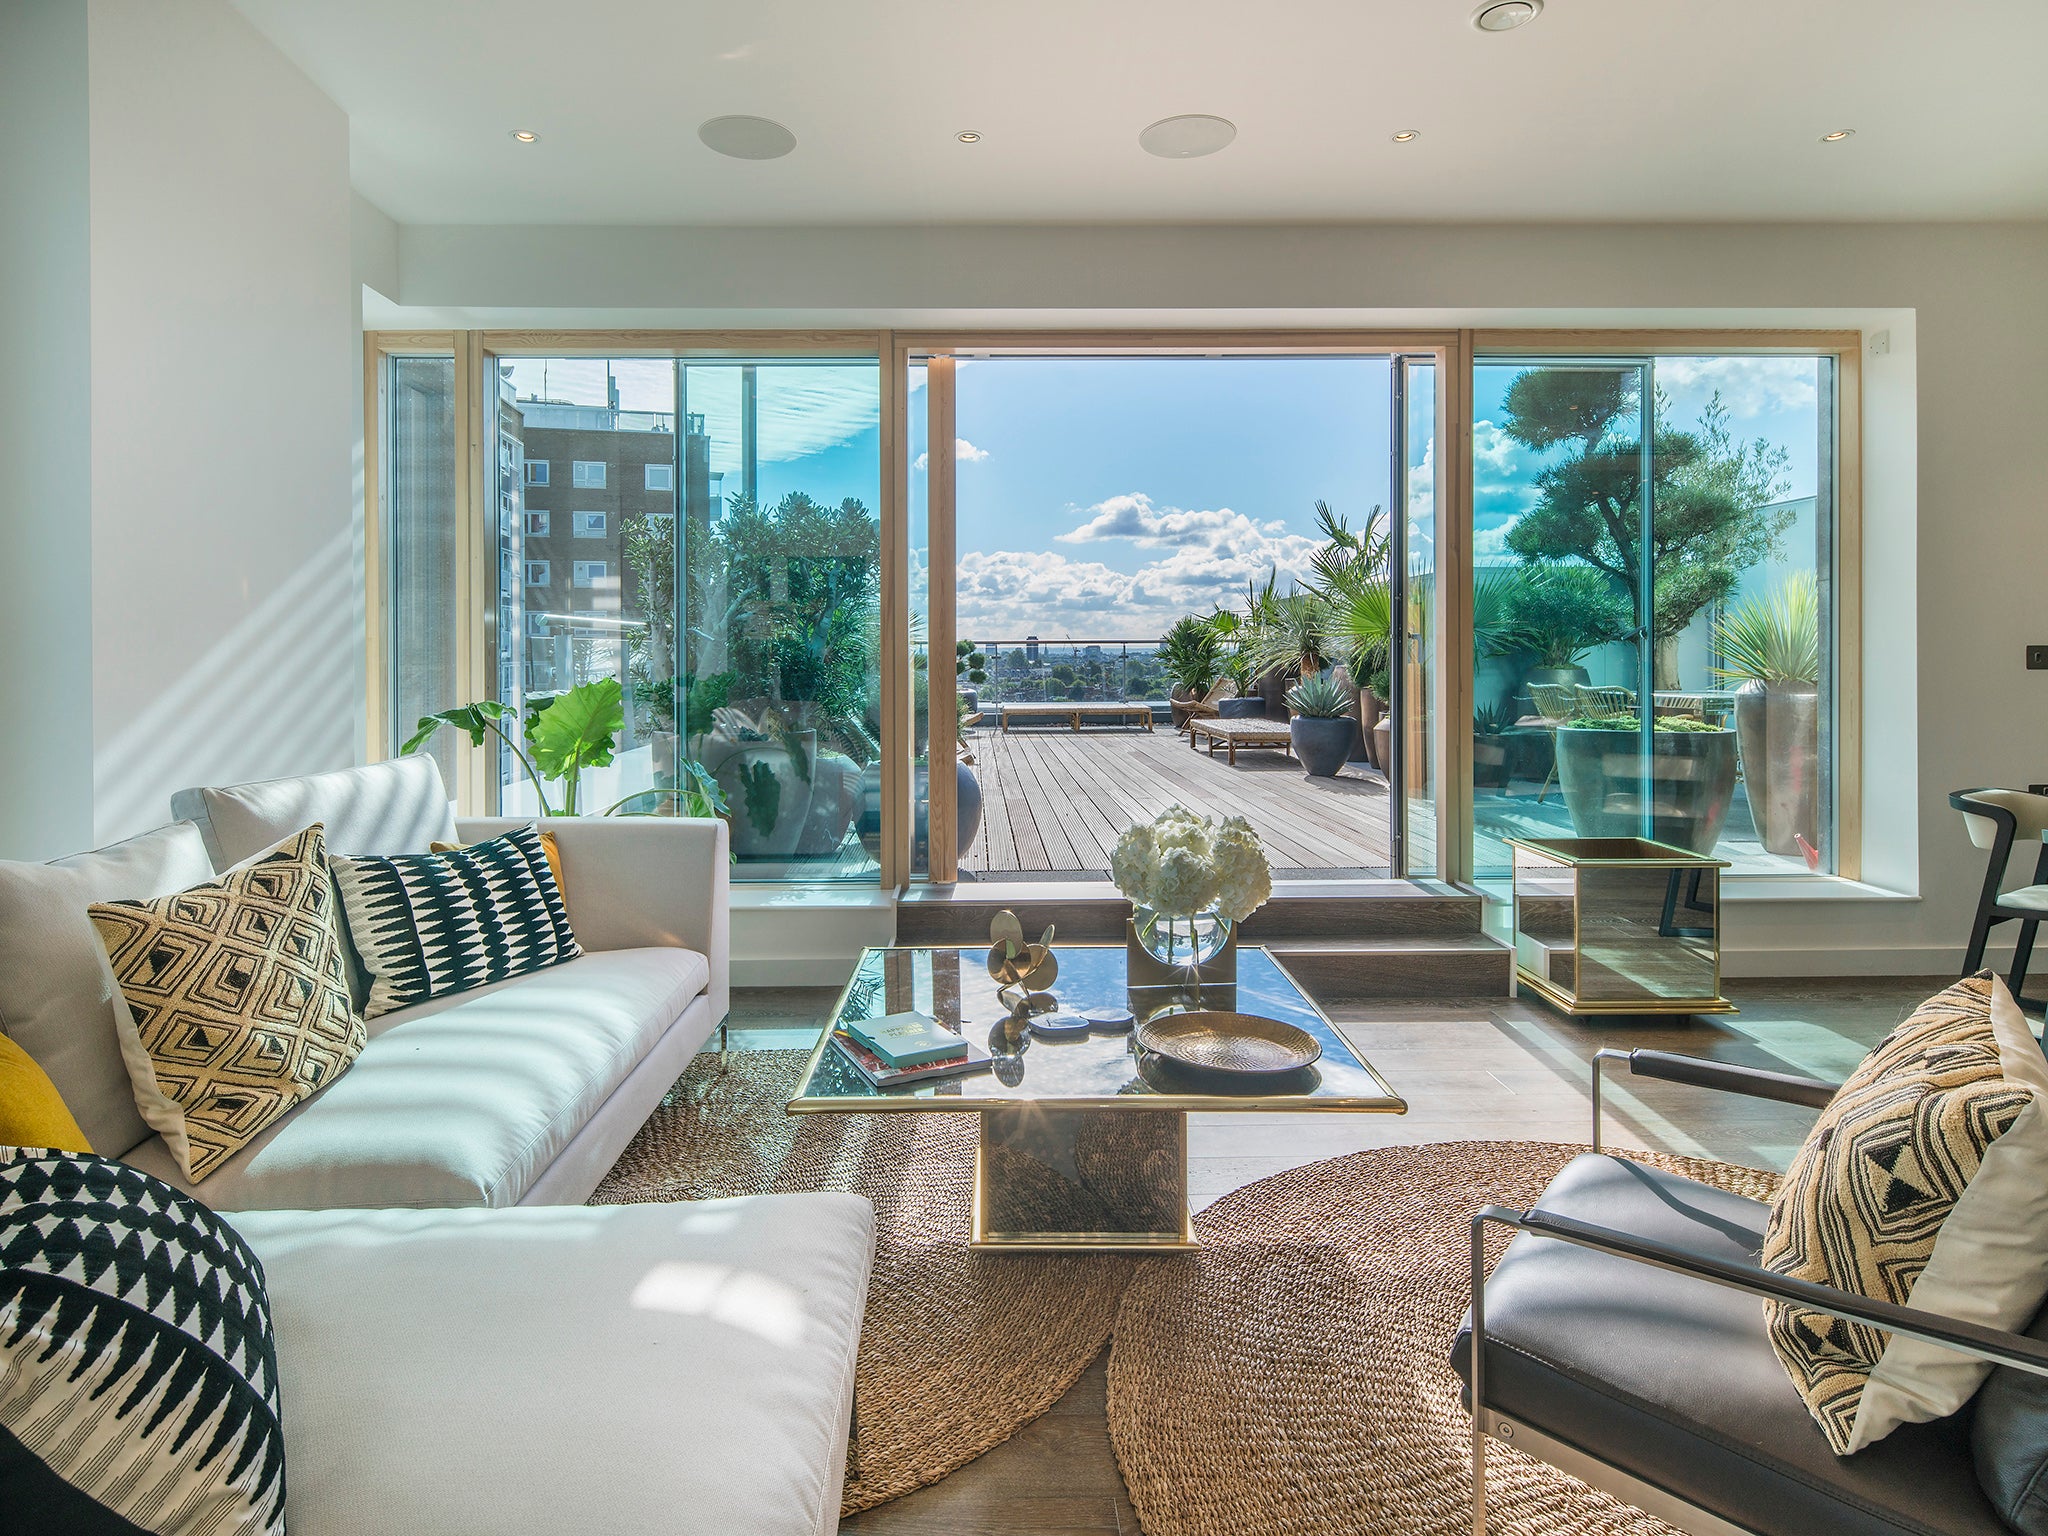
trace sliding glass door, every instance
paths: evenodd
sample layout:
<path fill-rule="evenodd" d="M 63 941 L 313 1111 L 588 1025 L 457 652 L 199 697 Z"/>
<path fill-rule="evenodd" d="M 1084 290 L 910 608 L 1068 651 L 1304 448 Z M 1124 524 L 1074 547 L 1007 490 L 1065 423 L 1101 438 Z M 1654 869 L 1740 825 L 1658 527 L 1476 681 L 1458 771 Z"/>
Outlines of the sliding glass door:
<path fill-rule="evenodd" d="M 1503 890 L 1510 870 L 1507 836 L 1643 837 L 1728 859 L 1742 873 L 1833 869 L 1832 790 L 1832 359 L 1823 357 L 1663 357 L 1481 361 L 1474 369 L 1473 780 L 1475 878 Z"/>

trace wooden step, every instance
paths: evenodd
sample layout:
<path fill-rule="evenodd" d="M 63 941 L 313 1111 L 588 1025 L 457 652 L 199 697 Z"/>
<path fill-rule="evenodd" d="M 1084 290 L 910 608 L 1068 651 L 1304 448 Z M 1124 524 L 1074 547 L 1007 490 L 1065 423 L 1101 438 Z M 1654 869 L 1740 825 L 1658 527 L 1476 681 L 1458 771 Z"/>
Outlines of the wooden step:
<path fill-rule="evenodd" d="M 1311 996 L 1324 1007 L 1407 998 L 1480 998 L 1510 996 L 1513 967 L 1513 951 L 1487 935 L 1474 933 L 1321 941 L 1271 940 L 1265 946 Z"/>
<path fill-rule="evenodd" d="M 1479 932 L 1483 903 L 1479 896 L 1434 882 L 1398 880 L 1276 883 L 1272 898 L 1242 926 L 1241 937 L 1251 943 L 1474 936 Z M 896 908 L 898 944 L 962 944 L 986 942 L 991 920 L 998 911 L 1011 910 L 1033 938 L 1049 923 L 1068 942 L 1104 942 L 1122 939 L 1130 904 L 1104 882 L 1019 882 L 1004 884 L 978 882 L 949 888 L 919 888 L 900 899 Z"/>

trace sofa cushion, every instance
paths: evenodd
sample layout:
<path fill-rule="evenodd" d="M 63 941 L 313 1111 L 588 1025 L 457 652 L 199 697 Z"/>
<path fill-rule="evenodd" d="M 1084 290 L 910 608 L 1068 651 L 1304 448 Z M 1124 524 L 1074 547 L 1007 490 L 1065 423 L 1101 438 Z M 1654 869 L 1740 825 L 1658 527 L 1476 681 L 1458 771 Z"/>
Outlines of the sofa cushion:
<path fill-rule="evenodd" d="M 49 1077 L 26 1051 L 9 1037 L 0 1034 L 0 1145 L 31 1146 L 70 1152 L 91 1152 L 90 1144 Z"/>
<path fill-rule="evenodd" d="M 498 1536 L 505 1532 L 701 1532 L 727 1536 L 827 1536 L 837 1528 L 848 1406 L 872 1250 L 873 1212 L 860 1197 L 828 1193 L 761 1196 L 699 1203 L 441 1212 L 251 1212 L 233 1218 L 268 1271 L 292 1455 L 286 1519 L 293 1536 Z"/>
<path fill-rule="evenodd" d="M 1979 1481 L 1995 1508 L 2012 1529 L 2027 1536 L 2048 1536 L 2048 1377 L 2007 1366 L 1995 1367 L 1974 1400 L 1971 1415 L 1971 1441 Z M 2048 1308 L 2044 1308 L 2026 1332 L 2030 1339 L 2048 1344 Z"/>
<path fill-rule="evenodd" d="M 236 1231 L 214 1213 L 122 1163 L 94 1156 L 9 1147 L 0 1151 L 0 1420 L 0 1526 L 13 1536 L 128 1536 L 284 1536 L 285 1457 L 271 1319 L 262 1266 Z"/>
<path fill-rule="evenodd" d="M 1487 1407 L 1763 1536 L 1996 1536 L 2004 1531 L 1975 1480 L 1966 1424 L 1960 1418 L 1905 1426 L 1866 1453 L 1838 1459 L 1776 1358 L 1757 1296 L 1535 1235 L 1517 1235 L 1487 1282 Z M 1590 1154 L 1570 1162 L 1536 1204 L 1540 1210 L 1665 1242 L 1703 1256 L 1754 1263 L 1769 1207 L 1616 1157 Z M 1460 1328 L 1453 1362 L 1469 1379 L 1469 1328 Z"/>
<path fill-rule="evenodd" d="M 540 833 L 531 827 L 520 827 L 473 845 L 425 854 L 334 858 L 333 871 L 361 963 L 372 979 L 363 1013 L 371 1019 L 443 995 L 534 972 L 580 954 Z"/>
<path fill-rule="evenodd" d="M 344 973 L 336 895 L 317 824 L 220 878 L 154 900 L 97 903 L 88 909 L 119 992 L 115 1018 L 137 1105 L 190 1178 L 206 1179 L 264 1127 L 345 1071 L 364 1045 L 364 1028 L 353 1010 Z"/>
<path fill-rule="evenodd" d="M 423 754 L 337 771 L 228 786 L 182 790 L 172 796 L 173 815 L 199 824 L 215 869 L 223 871 L 316 822 L 324 825 L 330 854 L 346 856 L 427 852 L 433 840 L 454 840 L 455 830 L 450 799 L 434 758 Z"/>
<path fill-rule="evenodd" d="M 1958 982 L 1927 1001 L 1874 1048 L 1834 1096 L 1792 1163 L 1772 1211 L 1761 1262 L 1785 1274 L 1997 1330 L 2024 1328 L 2048 1294 L 2048 1062 L 2004 983 L 1987 973 Z M 1788 1373 L 1838 1452 L 1851 1453 L 1879 1440 L 1899 1424 L 1940 1419 L 1963 1408 L 1991 1368 L 1979 1359 L 1794 1306 L 1771 1303 L 1771 1337 Z"/>
<path fill-rule="evenodd" d="M 153 1135 L 137 1110 L 116 1030 L 112 983 L 87 908 L 92 902 L 160 896 L 205 881 L 213 872 L 198 828 L 179 822 L 105 848 L 44 864 L 0 861 L 0 1029 L 24 1048 L 48 1074 L 95 1150 L 117 1157 Z"/>
<path fill-rule="evenodd" d="M 191 1186 L 158 1139 L 132 1151 L 127 1160 L 225 1210 L 397 1206 L 505 1206 L 515 1204 L 706 985 L 709 965 L 696 951 L 662 948 L 590 954 L 529 976 L 437 1000 L 369 1022 L 369 1042 L 346 1074 L 261 1133 L 201 1186 Z"/>

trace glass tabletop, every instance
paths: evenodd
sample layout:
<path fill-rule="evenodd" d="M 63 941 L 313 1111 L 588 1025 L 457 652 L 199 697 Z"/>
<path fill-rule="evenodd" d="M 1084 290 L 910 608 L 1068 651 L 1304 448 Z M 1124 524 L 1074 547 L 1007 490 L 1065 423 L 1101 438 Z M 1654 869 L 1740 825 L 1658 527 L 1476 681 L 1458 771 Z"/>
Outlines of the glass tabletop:
<path fill-rule="evenodd" d="M 1193 1072 L 1136 1046 L 1135 1033 L 1090 1033 L 1074 1040 L 1027 1036 L 1020 1048 L 1007 1044 L 1001 1024 L 1006 1015 L 983 948 L 871 948 L 865 951 L 806 1067 L 789 1111 L 962 1111 L 1032 1104 L 1046 1107 L 1229 1110 L 1343 1110 L 1403 1113 L 1407 1105 L 1342 1037 L 1270 954 L 1256 946 L 1237 949 L 1235 983 L 1207 981 L 1200 986 L 1131 986 L 1122 945 L 1055 945 L 1060 973 L 1051 991 L 1066 1012 L 1127 1008 L 1140 1023 L 1162 1012 L 1200 1007 L 1262 1016 L 1295 1025 L 1315 1037 L 1323 1052 L 1316 1063 L 1293 1072 L 1247 1077 Z M 876 1018 L 911 1008 L 926 1013 L 992 1051 L 992 1068 L 889 1089 L 876 1088 L 832 1041 L 843 1020 Z"/>

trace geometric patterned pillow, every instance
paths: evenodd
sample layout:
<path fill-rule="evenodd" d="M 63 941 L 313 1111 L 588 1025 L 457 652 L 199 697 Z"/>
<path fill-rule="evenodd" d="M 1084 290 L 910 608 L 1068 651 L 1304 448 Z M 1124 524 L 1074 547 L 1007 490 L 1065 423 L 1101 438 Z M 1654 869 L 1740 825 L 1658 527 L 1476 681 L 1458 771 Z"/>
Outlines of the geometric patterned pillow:
<path fill-rule="evenodd" d="M 436 997 L 540 970 L 582 954 L 538 831 L 528 825 L 473 845 L 444 852 L 383 857 L 334 858 L 332 864 L 353 942 L 372 981 L 363 1016 L 371 1018 Z"/>
<path fill-rule="evenodd" d="M 285 1112 L 341 1074 L 363 1047 L 366 1036 L 348 995 L 334 893 L 319 823 L 214 881 L 161 899 L 94 904 L 87 911 L 106 953 L 117 991 L 116 1022 L 139 1108 L 191 1180 L 203 1180 Z"/>
<path fill-rule="evenodd" d="M 284 1531 L 285 1464 L 271 1319 L 261 1264 L 236 1232 L 207 1208 L 142 1172 L 94 1155 L 0 1147 L 0 1528 L 30 1536 L 136 1536 L 137 1532 L 226 1536 Z"/>
<path fill-rule="evenodd" d="M 2048 1062 L 2003 983 L 1986 974 L 1960 981 L 1927 1002 L 1877 1046 L 1838 1091 L 1795 1158 L 1772 1206 L 1761 1257 L 1766 1268 L 1877 1299 L 1999 1329 L 2022 1330 L 2048 1295 Z M 1963 1408 L 1990 1368 L 1968 1357 L 1786 1303 L 1765 1304 L 1772 1346 L 1836 1454 L 1847 1455 L 1872 1444 L 1903 1424 L 1943 1418 Z"/>

